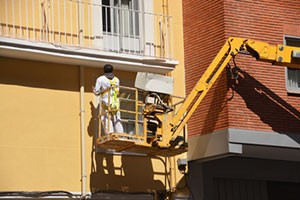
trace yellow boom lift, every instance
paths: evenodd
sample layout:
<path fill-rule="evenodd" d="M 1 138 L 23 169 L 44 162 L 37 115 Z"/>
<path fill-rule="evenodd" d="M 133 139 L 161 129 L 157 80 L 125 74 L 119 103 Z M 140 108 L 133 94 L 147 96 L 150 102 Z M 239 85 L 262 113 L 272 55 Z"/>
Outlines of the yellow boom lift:
<path fill-rule="evenodd" d="M 97 146 L 101 149 L 113 150 L 118 152 L 123 151 L 150 155 L 169 156 L 177 155 L 187 151 L 187 145 L 184 134 L 184 127 L 191 116 L 197 107 L 201 102 L 217 79 L 228 64 L 230 60 L 240 53 L 252 55 L 257 61 L 268 62 L 274 65 L 287 66 L 291 68 L 300 69 L 300 48 L 282 45 L 271 45 L 265 42 L 242 38 L 236 38 L 232 37 L 227 40 L 222 48 L 201 77 L 185 100 L 180 102 L 180 108 L 176 109 L 177 104 L 172 105 L 172 95 L 159 91 L 163 85 L 161 85 L 152 91 L 151 88 L 143 92 L 144 96 L 142 104 L 143 108 L 142 114 L 143 118 L 143 134 L 113 134 L 101 136 L 97 139 Z M 148 74 L 138 73 L 139 78 Z"/>

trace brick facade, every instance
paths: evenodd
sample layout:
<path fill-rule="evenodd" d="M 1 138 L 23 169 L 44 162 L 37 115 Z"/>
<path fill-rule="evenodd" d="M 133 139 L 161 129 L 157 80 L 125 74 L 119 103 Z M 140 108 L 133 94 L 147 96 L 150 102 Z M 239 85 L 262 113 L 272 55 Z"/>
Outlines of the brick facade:
<path fill-rule="evenodd" d="M 236 62 L 242 71 L 242 75 L 239 79 L 238 84 L 233 82 L 225 71 L 209 92 L 204 101 L 195 112 L 188 125 L 190 137 L 215 131 L 227 128 L 233 128 L 263 131 L 270 131 L 282 133 L 299 133 L 300 127 L 300 96 L 288 94 L 286 90 L 285 81 L 285 68 L 271 65 L 267 63 L 257 62 L 253 57 L 242 55 L 237 55 Z M 188 1 L 183 1 L 185 57 L 186 79 L 186 85 L 187 93 L 189 93 L 201 75 L 208 66 L 228 37 L 241 37 L 264 41 L 273 44 L 280 44 L 284 43 L 284 35 L 300 37 L 300 1 L 278 1 L 272 0 L 264 1 L 242 0 L 226 0 L 222 1 L 216 0 L 211 1 L 197 0 L 190 0 Z"/>

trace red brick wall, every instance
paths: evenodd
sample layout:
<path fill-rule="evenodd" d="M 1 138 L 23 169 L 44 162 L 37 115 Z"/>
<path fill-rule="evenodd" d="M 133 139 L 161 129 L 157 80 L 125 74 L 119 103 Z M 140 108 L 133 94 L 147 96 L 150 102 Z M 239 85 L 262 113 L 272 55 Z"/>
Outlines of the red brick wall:
<path fill-rule="evenodd" d="M 239 56 L 237 58 L 238 65 L 244 72 L 245 77 L 240 79 L 239 84 L 235 86 L 235 95 L 232 101 L 228 102 L 229 109 L 229 127 L 234 128 L 279 132 L 286 133 L 300 133 L 300 96 L 290 95 L 287 94 L 285 83 L 285 68 L 265 63 L 259 62 L 248 56 Z M 233 0 L 225 0 L 225 33 L 226 37 L 232 36 L 243 37 L 264 41 L 275 45 L 284 43 L 284 35 L 300 36 L 300 1 L 278 0 L 267 0 L 261 1 L 245 0 L 241 1 Z"/>
<path fill-rule="evenodd" d="M 183 5 L 184 41 L 186 84 L 187 94 L 189 93 L 219 50 L 223 45 L 225 41 L 224 4 L 221 0 L 183 0 Z M 190 136 L 201 133 L 209 133 L 216 129 L 221 129 L 228 126 L 227 113 L 227 106 L 225 102 L 227 92 L 226 83 L 226 74 L 224 73 L 215 84 L 189 121 L 188 126 L 189 134 Z"/>
<path fill-rule="evenodd" d="M 238 65 L 243 71 L 244 78 L 239 77 L 239 83 L 235 84 L 226 77 L 226 72 L 224 72 L 195 113 L 189 122 L 189 136 L 194 136 L 209 133 L 219 129 L 232 128 L 293 133 L 300 133 L 300 96 L 287 94 L 285 83 L 285 68 L 275 66 L 257 61 L 249 56 L 242 55 L 238 55 L 236 59 Z M 190 91 L 205 69 L 209 64 L 217 53 L 228 37 L 241 37 L 264 41 L 273 44 L 280 44 L 284 42 L 284 35 L 300 36 L 300 1 L 250 0 L 226 0 L 222 1 L 218 0 L 210 1 L 188 0 L 183 2 L 185 55 L 186 81 L 187 92 Z M 229 101 L 226 100 L 234 97 Z"/>

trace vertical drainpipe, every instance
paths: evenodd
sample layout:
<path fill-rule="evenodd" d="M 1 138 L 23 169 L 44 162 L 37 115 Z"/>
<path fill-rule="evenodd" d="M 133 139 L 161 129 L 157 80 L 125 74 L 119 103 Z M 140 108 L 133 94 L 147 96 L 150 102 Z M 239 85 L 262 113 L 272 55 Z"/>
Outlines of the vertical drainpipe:
<path fill-rule="evenodd" d="M 84 85 L 84 67 L 79 65 L 80 69 L 80 117 L 81 137 L 81 194 L 84 199 L 87 193 L 86 188 L 87 177 L 86 172 L 86 153 L 85 148 L 86 150 L 85 139 L 85 129 L 84 116 L 85 118 L 84 112 L 85 114 L 84 105 L 84 90 L 85 92 Z M 83 45 L 83 19 L 82 4 L 83 4 L 82 0 L 77 0 L 78 6 L 78 28 L 78 40 L 79 46 Z"/>
<path fill-rule="evenodd" d="M 80 66 L 80 118 L 81 136 L 81 193 L 82 197 L 85 197 L 86 195 L 86 184 L 87 180 L 86 171 L 86 154 L 85 147 L 86 149 L 85 142 L 85 123 L 84 119 L 85 115 L 84 104 L 84 90 L 85 92 L 84 85 L 84 67 L 82 66 Z"/>
<path fill-rule="evenodd" d="M 84 105 L 84 67 L 80 65 L 80 117 L 81 137 L 81 193 L 82 197 L 86 197 L 86 184 L 87 180 L 86 171 L 86 158 L 85 153 L 86 155 L 85 147 L 86 149 L 85 142 L 85 133 L 84 112 L 85 114 Z M 83 25 L 82 4 L 82 0 L 78 0 L 77 2 L 78 6 L 78 30 L 78 40 L 79 46 L 83 45 Z"/>

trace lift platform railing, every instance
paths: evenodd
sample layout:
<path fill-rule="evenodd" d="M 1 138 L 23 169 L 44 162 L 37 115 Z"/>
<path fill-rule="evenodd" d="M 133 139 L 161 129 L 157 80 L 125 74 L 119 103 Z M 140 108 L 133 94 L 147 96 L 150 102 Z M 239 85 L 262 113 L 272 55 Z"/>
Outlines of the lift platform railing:
<path fill-rule="evenodd" d="M 121 120 L 124 131 L 124 133 L 109 133 L 105 130 L 105 126 L 101 119 L 106 115 L 110 121 L 111 115 L 106 114 L 115 112 L 109 108 L 105 111 L 100 105 L 99 118 L 99 136 L 96 141 L 96 145 L 98 149 L 119 152 L 126 152 L 142 154 L 149 155 L 156 155 L 163 156 L 167 157 L 172 156 L 186 152 L 187 148 L 161 148 L 155 145 L 155 141 L 160 139 L 158 135 L 154 134 L 148 130 L 147 124 L 147 120 L 144 116 L 143 112 L 145 107 L 143 90 L 142 92 L 136 88 L 121 86 L 119 86 L 120 92 L 119 98 L 120 102 L 120 106 Z M 175 103 L 170 102 L 174 108 L 181 104 L 183 100 L 180 100 Z M 110 130 L 110 123 L 108 123 L 107 130 Z M 108 103 L 110 103 L 110 95 L 108 95 Z"/>
<path fill-rule="evenodd" d="M 139 98 L 139 91 L 135 88 L 127 87 L 123 86 L 119 86 L 120 93 L 119 97 L 120 105 L 121 120 L 124 131 L 124 133 L 111 133 L 109 134 L 107 130 L 111 130 L 110 129 L 111 123 L 107 124 L 106 131 L 105 126 L 102 119 L 106 114 L 109 122 L 112 116 L 115 111 L 109 107 L 106 109 L 100 106 L 99 119 L 100 123 L 99 124 L 99 137 L 98 141 L 104 142 L 105 141 L 115 139 L 121 140 L 136 141 L 144 144 L 145 139 L 144 130 L 143 131 L 144 123 L 142 114 L 143 102 Z M 108 95 L 108 105 L 111 102 L 110 95 Z M 107 92 L 110 94 L 111 89 Z"/>

